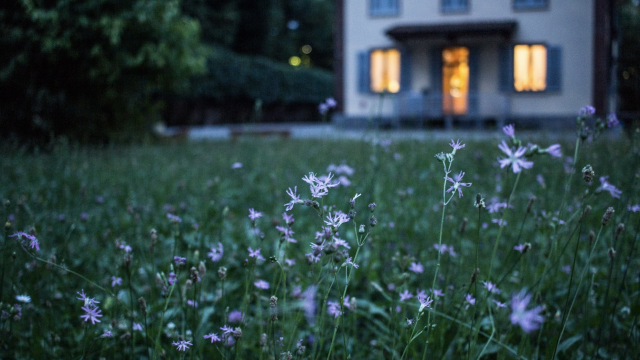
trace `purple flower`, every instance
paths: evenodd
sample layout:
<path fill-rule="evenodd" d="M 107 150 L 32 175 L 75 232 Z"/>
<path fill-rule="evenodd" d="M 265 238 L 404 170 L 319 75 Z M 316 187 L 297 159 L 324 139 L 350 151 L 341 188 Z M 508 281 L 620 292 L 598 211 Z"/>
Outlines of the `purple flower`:
<path fill-rule="evenodd" d="M 469 304 L 467 305 L 475 305 L 476 301 L 476 300 L 471 294 L 467 294 L 465 297 L 465 301 Z"/>
<path fill-rule="evenodd" d="M 327 216 L 327 220 L 324 221 L 326 225 L 336 228 L 340 227 L 340 225 L 349 221 L 350 219 L 348 215 L 343 213 L 339 211 L 338 211 L 334 213 L 332 218 L 331 214 Z"/>
<path fill-rule="evenodd" d="M 450 144 L 449 144 L 453 149 L 455 151 L 461 149 L 465 147 L 465 144 L 461 144 L 459 140 L 459 138 L 455 143 L 453 139 L 452 139 Z"/>
<path fill-rule="evenodd" d="M 494 293 L 498 294 L 502 291 L 501 290 L 497 288 L 497 286 L 489 281 L 484 281 L 483 283 L 485 288 L 486 288 L 489 293 Z"/>
<path fill-rule="evenodd" d="M 197 308 L 198 306 L 198 302 L 196 301 L 191 300 L 187 300 L 187 305 L 190 307 Z"/>
<path fill-rule="evenodd" d="M 313 325 L 315 322 L 315 318 L 317 307 L 317 303 L 315 300 L 316 293 L 317 291 L 317 287 L 312 285 L 305 290 L 302 294 L 302 299 L 303 297 L 302 304 L 305 318 L 310 325 Z"/>
<path fill-rule="evenodd" d="M 174 261 L 176 265 L 185 265 L 186 263 L 186 258 L 184 257 L 174 256 Z"/>
<path fill-rule="evenodd" d="M 22 240 L 22 238 L 26 238 L 30 241 L 29 246 L 31 248 L 35 248 L 37 252 L 38 251 L 40 250 L 39 246 L 39 242 L 35 236 L 24 232 L 18 232 L 14 234 L 9 236 L 10 237 L 18 237 L 18 240 Z"/>
<path fill-rule="evenodd" d="M 288 227 L 276 226 L 276 229 L 281 232 L 283 239 L 289 242 L 293 243 L 297 243 L 297 239 L 296 241 L 292 236 L 295 232 L 290 228 Z"/>
<path fill-rule="evenodd" d="M 283 219 L 287 225 L 290 225 L 294 223 L 295 221 L 295 220 L 292 214 L 291 215 L 284 212 L 282 216 L 283 216 Z"/>
<path fill-rule="evenodd" d="M 459 187 L 469 187 L 473 184 L 471 183 L 464 183 L 460 182 L 462 179 L 465 173 L 461 171 L 459 174 L 454 176 L 455 180 L 447 176 L 444 179 L 453 183 L 453 185 L 446 191 L 447 193 L 453 191 L 457 190 L 459 194 L 459 198 L 463 196 L 462 189 Z"/>
<path fill-rule="evenodd" d="M 330 172 L 328 176 L 321 179 L 317 177 L 314 173 L 310 173 L 301 179 L 310 185 L 311 194 L 313 198 L 319 198 L 323 196 L 328 194 L 328 189 L 340 185 L 340 182 L 330 183 L 333 176 Z"/>
<path fill-rule="evenodd" d="M 222 245 L 219 241 L 217 249 L 213 247 L 210 248 L 211 251 L 207 254 L 209 258 L 210 258 L 212 262 L 217 262 L 222 259 L 223 253 L 223 247 Z"/>
<path fill-rule="evenodd" d="M 225 325 L 219 329 L 223 331 L 222 337 L 223 336 L 231 334 L 234 332 L 233 328 L 230 327 L 226 325 Z"/>
<path fill-rule="evenodd" d="M 519 251 L 519 252 L 523 253 L 523 252 L 525 248 L 525 244 L 519 244 L 515 246 L 514 245 L 514 250 Z"/>
<path fill-rule="evenodd" d="M 400 295 L 400 301 L 404 301 L 413 298 L 413 294 L 412 294 L 407 290 L 406 290 L 398 295 Z"/>
<path fill-rule="evenodd" d="M 263 214 L 254 210 L 255 209 L 251 208 L 249 210 L 250 214 L 247 216 L 253 221 L 254 221 L 259 218 L 263 216 Z"/>
<path fill-rule="evenodd" d="M 444 297 L 444 293 L 439 289 L 430 289 L 430 290 L 434 296 L 439 297 Z"/>
<path fill-rule="evenodd" d="M 526 151 L 526 147 L 519 147 L 515 152 L 510 149 L 504 140 L 498 146 L 509 158 L 498 158 L 501 168 L 503 168 L 511 165 L 514 173 L 519 173 L 523 168 L 528 169 L 533 166 L 533 162 L 523 159 L 523 156 Z"/>
<path fill-rule="evenodd" d="M 94 305 L 99 303 L 101 303 L 93 298 L 89 298 L 84 292 L 82 288 L 81 292 L 77 292 L 77 293 L 80 297 L 76 298 L 79 300 L 83 301 L 85 304 L 86 305 Z"/>
<path fill-rule="evenodd" d="M 251 247 L 248 247 L 249 255 L 249 257 L 254 257 L 259 258 L 261 256 L 260 253 L 261 249 L 258 249 L 254 251 Z"/>
<path fill-rule="evenodd" d="M 442 244 L 441 247 L 439 244 L 435 244 L 433 245 L 435 249 L 440 251 L 441 254 L 447 253 L 447 252 L 453 257 L 457 257 L 457 253 L 454 251 L 454 247 L 452 246 L 447 246 L 446 244 Z"/>
<path fill-rule="evenodd" d="M 321 115 L 323 115 L 327 113 L 329 109 L 327 105 L 324 103 L 322 103 L 318 105 L 318 110 Z"/>
<path fill-rule="evenodd" d="M 333 315 L 335 319 L 336 318 L 341 315 L 342 315 L 342 311 L 340 309 L 340 304 L 336 302 L 330 301 L 328 301 L 327 304 L 328 304 L 328 308 L 327 310 L 328 314 Z"/>
<path fill-rule="evenodd" d="M 506 307 L 506 304 L 498 301 L 494 299 L 491 300 L 495 303 L 498 308 L 502 308 Z"/>
<path fill-rule="evenodd" d="M 632 205 L 628 205 L 628 207 L 627 207 L 629 211 L 636 212 L 640 211 L 640 204 L 638 204 L 631 206 Z"/>
<path fill-rule="evenodd" d="M 562 157 L 561 146 L 558 144 L 553 144 L 546 149 L 546 152 L 553 157 Z"/>
<path fill-rule="evenodd" d="M 359 265 L 355 263 L 352 261 L 352 257 L 348 257 L 345 261 L 344 265 L 342 266 L 351 265 L 355 269 L 359 268 Z"/>
<path fill-rule="evenodd" d="M 287 191 L 287 194 L 291 197 L 291 201 L 283 205 L 286 206 L 286 211 L 289 211 L 293 209 L 294 205 L 300 203 L 304 203 L 302 202 L 304 201 L 300 200 L 300 196 L 296 194 L 297 192 L 297 186 L 295 186 L 293 192 L 290 187 Z"/>
<path fill-rule="evenodd" d="M 170 220 L 174 223 L 178 223 L 182 222 L 182 219 L 179 217 L 170 213 L 167 213 L 167 218 Z"/>
<path fill-rule="evenodd" d="M 104 338 L 112 338 L 113 336 L 112 332 L 108 330 L 107 330 L 99 337 Z"/>
<path fill-rule="evenodd" d="M 176 282 L 177 278 L 176 274 L 174 272 L 170 272 L 168 276 L 168 277 L 167 281 L 170 286 L 174 284 Z"/>
<path fill-rule="evenodd" d="M 508 223 L 505 220 L 501 219 L 492 219 L 492 222 L 498 224 L 500 226 L 506 225 Z"/>
<path fill-rule="evenodd" d="M 610 176 L 604 176 L 599 178 L 601 183 L 600 187 L 596 190 L 596 192 L 601 191 L 609 191 L 612 197 L 616 198 L 620 198 L 622 191 L 618 189 L 613 185 L 608 182 L 608 177 Z"/>
<path fill-rule="evenodd" d="M 325 100 L 325 104 L 326 104 L 328 108 L 335 108 L 337 105 L 337 103 L 335 99 L 331 97 Z"/>
<path fill-rule="evenodd" d="M 514 325 L 519 325 L 527 333 L 535 330 L 539 328 L 544 319 L 540 313 L 544 307 L 540 306 L 530 310 L 526 310 L 532 296 L 523 290 L 519 293 L 514 295 L 512 299 L 511 306 L 512 312 L 510 316 L 511 323 Z"/>
<path fill-rule="evenodd" d="M 122 278 L 114 276 L 111 277 L 112 281 L 111 286 L 114 287 L 117 285 L 119 286 L 122 285 Z"/>
<path fill-rule="evenodd" d="M 336 237 L 334 237 L 334 243 L 338 246 L 342 246 L 347 249 L 351 249 L 350 245 L 344 240 Z"/>
<path fill-rule="evenodd" d="M 183 340 L 176 342 L 172 342 L 172 345 L 177 346 L 177 350 L 180 351 L 185 351 L 189 349 L 189 346 L 192 346 L 192 343 L 188 341 Z"/>
<path fill-rule="evenodd" d="M 286 265 L 290 266 L 294 266 L 296 262 L 295 261 L 294 259 L 286 259 L 284 260 Z"/>
<path fill-rule="evenodd" d="M 231 169 L 239 169 L 243 167 L 243 164 L 239 162 L 235 162 L 234 164 L 233 162 Z"/>
<path fill-rule="evenodd" d="M 209 333 L 208 335 L 204 335 L 204 339 L 210 339 L 211 341 L 211 343 L 216 342 L 222 341 L 221 340 L 221 339 L 217 334 L 213 333 Z"/>
<path fill-rule="evenodd" d="M 228 316 L 228 322 L 231 323 L 238 323 L 242 321 L 243 317 L 243 316 L 242 312 L 235 310 L 231 312 L 230 312 Z"/>
<path fill-rule="evenodd" d="M 610 113 L 607 117 L 607 127 L 610 128 L 618 125 L 619 123 L 619 121 L 615 113 L 614 112 L 610 112 Z"/>
<path fill-rule="evenodd" d="M 425 297 L 418 297 L 418 299 L 421 305 L 420 304 L 419 312 L 423 311 L 425 307 L 427 308 L 431 307 L 433 300 L 428 296 Z"/>
<path fill-rule="evenodd" d="M 588 115 L 592 115 L 595 114 L 595 109 L 593 106 L 587 105 L 586 105 L 579 110 L 579 116 L 583 117 Z"/>
<path fill-rule="evenodd" d="M 101 315 L 101 311 L 96 305 L 92 303 L 88 304 L 85 303 L 85 306 L 80 308 L 85 311 L 85 314 L 80 316 L 82 318 L 87 322 L 90 321 L 94 324 L 97 322 L 101 322 L 98 318 L 98 317 L 102 317 L 104 315 Z"/>
<path fill-rule="evenodd" d="M 570 265 L 566 265 L 561 268 L 561 269 L 564 273 L 569 274 L 571 273 L 571 267 Z"/>
<path fill-rule="evenodd" d="M 515 135 L 515 128 L 514 124 L 510 124 L 505 126 L 502 128 L 504 134 L 509 137 L 514 137 Z"/>
<path fill-rule="evenodd" d="M 413 262 L 412 262 L 409 267 L 409 271 L 411 271 L 415 273 L 423 273 L 424 269 L 423 265 L 419 263 Z"/>
<path fill-rule="evenodd" d="M 143 331 L 143 329 L 141 325 L 141 324 L 134 322 L 133 325 L 132 329 L 135 331 Z"/>
<path fill-rule="evenodd" d="M 269 289 L 269 283 L 263 280 L 259 280 L 255 282 L 254 283 L 254 284 L 257 288 L 262 289 Z"/>

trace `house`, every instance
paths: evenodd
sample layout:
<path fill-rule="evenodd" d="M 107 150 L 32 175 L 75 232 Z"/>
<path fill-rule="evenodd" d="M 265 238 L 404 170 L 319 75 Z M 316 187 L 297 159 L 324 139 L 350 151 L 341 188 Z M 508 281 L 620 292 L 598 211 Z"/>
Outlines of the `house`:
<path fill-rule="evenodd" d="M 601 114 L 610 109 L 611 49 L 611 20 L 612 5 L 610 0 L 337 0 L 336 28 L 335 95 L 341 107 L 335 118 L 336 123 L 349 124 L 374 119 L 396 125 L 400 122 L 439 120 L 448 125 L 468 120 L 482 120 L 500 123 L 507 121 L 541 123 L 556 126 L 572 126 L 579 108 L 592 103 Z"/>

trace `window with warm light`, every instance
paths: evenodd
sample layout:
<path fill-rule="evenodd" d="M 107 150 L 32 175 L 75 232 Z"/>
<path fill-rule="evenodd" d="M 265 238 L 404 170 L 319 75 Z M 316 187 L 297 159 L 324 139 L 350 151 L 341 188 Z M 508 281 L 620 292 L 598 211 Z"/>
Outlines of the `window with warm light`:
<path fill-rule="evenodd" d="M 380 93 L 383 92 L 397 93 L 400 89 L 400 51 L 396 49 L 380 49 L 371 51 L 370 56 L 370 87 L 371 91 Z"/>
<path fill-rule="evenodd" d="M 514 89 L 519 92 L 525 92 L 529 91 L 533 92 L 546 90 L 547 84 L 547 46 L 538 44 L 530 45 L 515 45 L 513 51 L 514 60 L 513 65 L 513 71 Z"/>

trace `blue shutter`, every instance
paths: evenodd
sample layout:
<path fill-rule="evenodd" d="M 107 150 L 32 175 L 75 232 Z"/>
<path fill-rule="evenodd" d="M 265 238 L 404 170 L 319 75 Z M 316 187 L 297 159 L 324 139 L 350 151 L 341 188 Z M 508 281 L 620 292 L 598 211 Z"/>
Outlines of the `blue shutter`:
<path fill-rule="evenodd" d="M 358 59 L 357 63 L 358 69 L 358 91 L 361 93 L 370 93 L 370 51 L 364 51 L 359 53 L 358 54 Z"/>
<path fill-rule="evenodd" d="M 463 12 L 468 10 L 468 1 L 466 0 L 442 0 L 442 11 L 445 12 Z"/>
<path fill-rule="evenodd" d="M 400 62 L 401 60 L 400 69 L 400 91 L 407 91 L 411 90 L 412 81 L 411 62 L 411 53 L 409 49 L 401 49 L 401 55 Z"/>
<path fill-rule="evenodd" d="M 562 87 L 562 52 L 560 47 L 556 46 L 547 46 L 547 72 L 546 81 L 547 85 L 545 91 L 560 91 Z"/>
<path fill-rule="evenodd" d="M 468 112 L 473 115 L 477 114 L 479 110 L 479 72 L 480 64 L 479 60 L 480 54 L 480 48 L 469 48 L 469 56 L 468 60 L 469 70 L 469 108 Z"/>
<path fill-rule="evenodd" d="M 438 95 L 442 87 L 442 65 L 443 67 L 442 58 L 442 48 L 435 48 L 430 51 L 430 57 L 429 57 L 431 90 L 434 95 Z"/>
<path fill-rule="evenodd" d="M 505 45 L 499 47 L 499 91 L 504 92 L 513 92 L 513 45 Z"/>
<path fill-rule="evenodd" d="M 392 16 L 399 15 L 399 3 L 398 5 L 399 0 L 370 0 L 370 16 Z"/>

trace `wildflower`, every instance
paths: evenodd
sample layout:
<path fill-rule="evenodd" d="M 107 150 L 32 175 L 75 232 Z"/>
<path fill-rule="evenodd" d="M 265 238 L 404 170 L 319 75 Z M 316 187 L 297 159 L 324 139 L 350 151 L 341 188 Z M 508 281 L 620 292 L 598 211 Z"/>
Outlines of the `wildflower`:
<path fill-rule="evenodd" d="M 476 199 L 474 203 L 474 206 L 480 209 L 482 208 L 486 208 L 486 205 L 484 199 L 480 193 L 479 192 L 476 196 Z"/>
<path fill-rule="evenodd" d="M 295 221 L 293 215 L 287 214 L 285 211 L 283 214 L 283 219 L 287 225 L 293 224 Z"/>
<path fill-rule="evenodd" d="M 618 125 L 619 123 L 619 121 L 615 113 L 614 112 L 610 112 L 610 113 L 607 117 L 607 127 L 610 128 Z"/>
<path fill-rule="evenodd" d="M 424 269 L 423 265 L 419 263 L 412 262 L 409 267 L 409 270 L 415 273 L 423 273 Z"/>
<path fill-rule="evenodd" d="M 509 158 L 498 158 L 499 163 L 501 168 L 503 168 L 511 165 L 514 173 L 519 173 L 523 169 L 530 169 L 533 165 L 532 161 L 525 160 L 522 158 L 526 151 L 526 147 L 518 147 L 515 152 L 510 149 L 504 140 L 498 146 Z"/>
<path fill-rule="evenodd" d="M 287 227 L 276 226 L 276 229 L 282 233 L 282 235 L 283 239 L 289 242 L 293 243 L 297 243 L 297 239 L 296 241 L 292 236 L 294 233 L 294 232 L 291 228 Z"/>
<path fill-rule="evenodd" d="M 261 256 L 260 253 L 261 249 L 258 249 L 254 251 L 251 247 L 248 247 L 249 255 L 249 257 L 254 257 L 259 258 Z"/>
<path fill-rule="evenodd" d="M 504 134 L 509 137 L 513 138 L 515 135 L 515 128 L 514 124 L 510 124 L 505 126 L 502 128 Z"/>
<path fill-rule="evenodd" d="M 174 261 L 176 264 L 177 265 L 185 265 L 186 263 L 186 258 L 184 257 L 174 256 Z"/>
<path fill-rule="evenodd" d="M 489 293 L 494 293 L 498 294 L 502 291 L 498 289 L 497 286 L 489 281 L 484 281 L 483 283 L 485 288 L 486 288 Z"/>
<path fill-rule="evenodd" d="M 454 184 L 447 190 L 446 191 L 447 193 L 453 191 L 457 190 L 459 194 L 459 198 L 463 196 L 462 189 L 459 187 L 469 187 L 473 184 L 471 183 L 464 183 L 460 182 L 462 179 L 465 173 L 461 171 L 459 174 L 454 176 L 454 179 L 452 179 L 448 176 L 444 178 L 446 181 L 450 181 Z"/>
<path fill-rule="evenodd" d="M 453 139 L 452 139 L 450 144 L 449 144 L 453 149 L 454 152 L 465 147 L 465 144 L 461 144 L 459 140 L 459 138 L 455 143 Z"/>
<path fill-rule="evenodd" d="M 327 225 L 337 229 L 338 227 L 344 223 L 348 222 L 350 219 L 348 215 L 338 211 L 338 212 L 334 213 L 332 218 L 331 214 L 327 216 L 327 220 L 324 221 Z"/>
<path fill-rule="evenodd" d="M 430 289 L 431 292 L 434 296 L 439 297 L 444 297 L 444 293 L 439 289 Z"/>
<path fill-rule="evenodd" d="M 506 307 L 506 304 L 498 301 L 494 299 L 491 300 L 495 303 L 498 308 L 502 308 Z"/>
<path fill-rule="evenodd" d="M 133 325 L 132 329 L 135 331 L 143 331 L 143 329 L 141 325 L 141 324 L 134 322 Z"/>
<path fill-rule="evenodd" d="M 435 249 L 440 251 L 441 254 L 447 253 L 448 252 L 450 256 L 455 257 L 457 257 L 457 253 L 454 251 L 454 247 L 452 246 L 447 246 L 446 244 L 442 244 L 441 246 L 437 244 L 435 244 L 433 245 Z"/>
<path fill-rule="evenodd" d="M 592 115 L 595 114 L 595 108 L 593 107 L 594 106 L 586 105 L 579 110 L 579 116 L 584 117 L 588 115 Z"/>
<path fill-rule="evenodd" d="M 600 177 L 601 186 L 597 189 L 596 188 L 596 193 L 602 191 L 609 191 L 612 197 L 616 198 L 620 198 L 622 191 L 620 190 L 616 187 L 608 182 L 608 176 L 607 176 Z"/>
<path fill-rule="evenodd" d="M 492 219 L 492 222 L 498 224 L 500 226 L 506 225 L 508 223 L 505 220 L 501 219 Z"/>
<path fill-rule="evenodd" d="M 340 309 L 340 304 L 336 302 L 330 301 L 328 301 L 327 304 L 329 305 L 327 310 L 328 314 L 333 315 L 335 319 L 336 318 L 341 315 L 342 315 L 342 311 Z"/>
<path fill-rule="evenodd" d="M 354 268 L 356 269 L 360 266 L 352 261 L 352 257 L 348 257 L 343 265 L 343 266 L 350 265 Z"/>
<path fill-rule="evenodd" d="M 242 321 L 243 316 L 242 312 L 238 311 L 239 310 L 235 310 L 231 312 L 230 312 L 228 316 L 228 322 L 231 323 L 238 323 Z"/>
<path fill-rule="evenodd" d="M 291 197 L 291 201 L 283 205 L 286 206 L 286 211 L 288 211 L 292 210 L 295 204 L 304 203 L 302 202 L 304 201 L 300 200 L 300 196 L 296 194 L 297 190 L 297 186 L 295 186 L 293 192 L 290 187 L 287 191 L 287 194 Z"/>
<path fill-rule="evenodd" d="M 104 338 L 109 338 L 113 337 L 113 335 L 111 331 L 107 330 L 99 337 Z"/>
<path fill-rule="evenodd" d="M 211 341 L 211 343 L 216 342 L 222 341 L 221 340 L 221 339 L 217 334 L 213 333 L 209 333 L 208 335 L 204 335 L 204 339 L 210 339 Z"/>
<path fill-rule="evenodd" d="M 86 305 L 94 305 L 100 302 L 92 298 L 89 298 L 84 292 L 82 288 L 81 292 L 77 292 L 77 293 L 80 297 L 76 298 L 79 300 L 83 301 L 85 304 Z"/>
<path fill-rule="evenodd" d="M 18 240 L 22 240 L 22 238 L 26 238 L 30 241 L 29 246 L 31 248 L 35 248 L 37 252 L 38 251 L 40 250 L 39 243 L 39 242 L 35 236 L 24 232 L 18 232 L 14 234 L 9 236 L 10 237 L 18 237 Z"/>
<path fill-rule="evenodd" d="M 430 308 L 433 301 L 429 296 L 426 297 L 419 297 L 418 299 L 421 305 L 420 304 L 419 312 L 421 312 L 425 309 L 423 308 Z"/>
<path fill-rule="evenodd" d="M 465 301 L 469 304 L 467 305 L 475 305 L 476 301 L 476 300 L 471 294 L 467 294 L 465 297 Z"/>
<path fill-rule="evenodd" d="M 23 303 L 27 303 L 31 302 L 31 297 L 27 295 L 18 295 L 14 297 L 16 300 Z"/>
<path fill-rule="evenodd" d="M 254 221 L 259 218 L 263 216 L 264 215 L 260 212 L 255 211 L 253 208 L 250 208 L 249 210 L 250 214 L 247 216 L 253 221 Z"/>
<path fill-rule="evenodd" d="M 285 259 L 285 261 L 286 265 L 290 266 L 294 266 L 295 264 L 296 263 L 294 259 Z"/>
<path fill-rule="evenodd" d="M 533 309 L 527 311 L 526 308 L 531 300 L 531 295 L 527 294 L 525 290 L 522 290 L 521 292 L 513 296 L 511 306 L 512 312 L 510 316 L 511 323 L 514 325 L 519 325 L 527 333 L 528 333 L 539 328 L 544 319 L 540 314 L 542 310 L 542 306 L 539 306 Z"/>
<path fill-rule="evenodd" d="M 400 301 L 404 301 L 409 299 L 412 298 L 413 298 L 413 294 L 412 294 L 407 290 L 406 290 L 398 295 L 400 295 Z"/>
<path fill-rule="evenodd" d="M 521 252 L 523 254 L 527 252 L 531 247 L 531 244 L 529 243 L 525 243 L 523 244 L 519 244 L 515 246 L 514 245 L 514 250 Z"/>
<path fill-rule="evenodd" d="M 172 342 L 172 345 L 177 346 L 177 350 L 180 351 L 185 351 L 189 349 L 189 346 L 192 346 L 192 343 L 188 341 L 182 340 L 181 340 L 177 342 Z"/>
<path fill-rule="evenodd" d="M 562 157 L 561 146 L 558 144 L 554 144 L 550 146 L 544 151 L 553 157 Z"/>
<path fill-rule="evenodd" d="M 243 167 L 243 164 L 239 162 L 236 162 L 232 164 L 231 169 L 239 169 Z"/>
<path fill-rule="evenodd" d="M 191 300 L 187 300 L 187 305 L 190 307 L 197 308 L 198 306 L 198 302 L 196 301 Z"/>
<path fill-rule="evenodd" d="M 98 318 L 98 317 L 102 317 L 104 315 L 101 315 L 101 311 L 95 304 L 91 303 L 87 304 L 83 307 L 80 308 L 85 311 L 85 314 L 80 316 L 82 318 L 86 321 L 84 322 L 91 321 L 93 325 L 97 322 L 101 322 Z"/>
<path fill-rule="evenodd" d="M 305 318 L 310 325 L 313 325 L 315 322 L 315 316 L 317 308 L 317 303 L 315 300 L 315 296 L 317 291 L 317 287 L 312 285 L 305 290 L 302 294 L 302 305 L 304 312 Z"/>
<path fill-rule="evenodd" d="M 225 325 L 219 329 L 223 331 L 222 337 L 223 336 L 224 337 L 226 335 L 232 334 L 234 330 L 230 327 L 226 325 Z"/>
<path fill-rule="evenodd" d="M 309 175 L 302 178 L 303 181 L 307 182 L 310 186 L 311 193 L 313 198 L 319 198 L 327 194 L 328 194 L 328 189 L 339 185 L 339 183 L 330 183 L 333 176 L 330 172 L 328 176 L 327 176 L 322 179 L 318 178 L 314 173 L 309 173 Z"/>
<path fill-rule="evenodd" d="M 629 211 L 635 212 L 639 212 L 640 210 L 640 204 L 638 204 L 631 206 L 632 205 L 628 205 L 628 207 L 627 207 Z"/>
<path fill-rule="evenodd" d="M 219 241 L 217 249 L 213 247 L 210 248 L 211 251 L 207 254 L 209 258 L 210 258 L 212 262 L 217 262 L 222 259 L 223 253 L 223 247 L 222 245 Z"/>
<path fill-rule="evenodd" d="M 167 213 L 167 218 L 170 220 L 174 223 L 178 223 L 182 222 L 182 219 L 179 217 L 170 213 Z"/>
<path fill-rule="evenodd" d="M 114 276 L 112 276 L 111 279 L 112 279 L 111 286 L 114 287 L 117 285 L 119 286 L 122 285 L 122 278 Z"/>
<path fill-rule="evenodd" d="M 167 281 L 170 286 L 174 284 L 176 282 L 177 278 L 176 274 L 174 272 L 170 272 L 168 276 Z"/>
<path fill-rule="evenodd" d="M 255 282 L 254 283 L 254 284 L 257 288 L 262 289 L 269 289 L 269 283 L 263 280 L 259 280 Z"/>
<path fill-rule="evenodd" d="M 336 237 L 334 239 L 334 243 L 338 246 L 342 246 L 347 249 L 351 249 L 350 245 L 344 240 Z"/>

